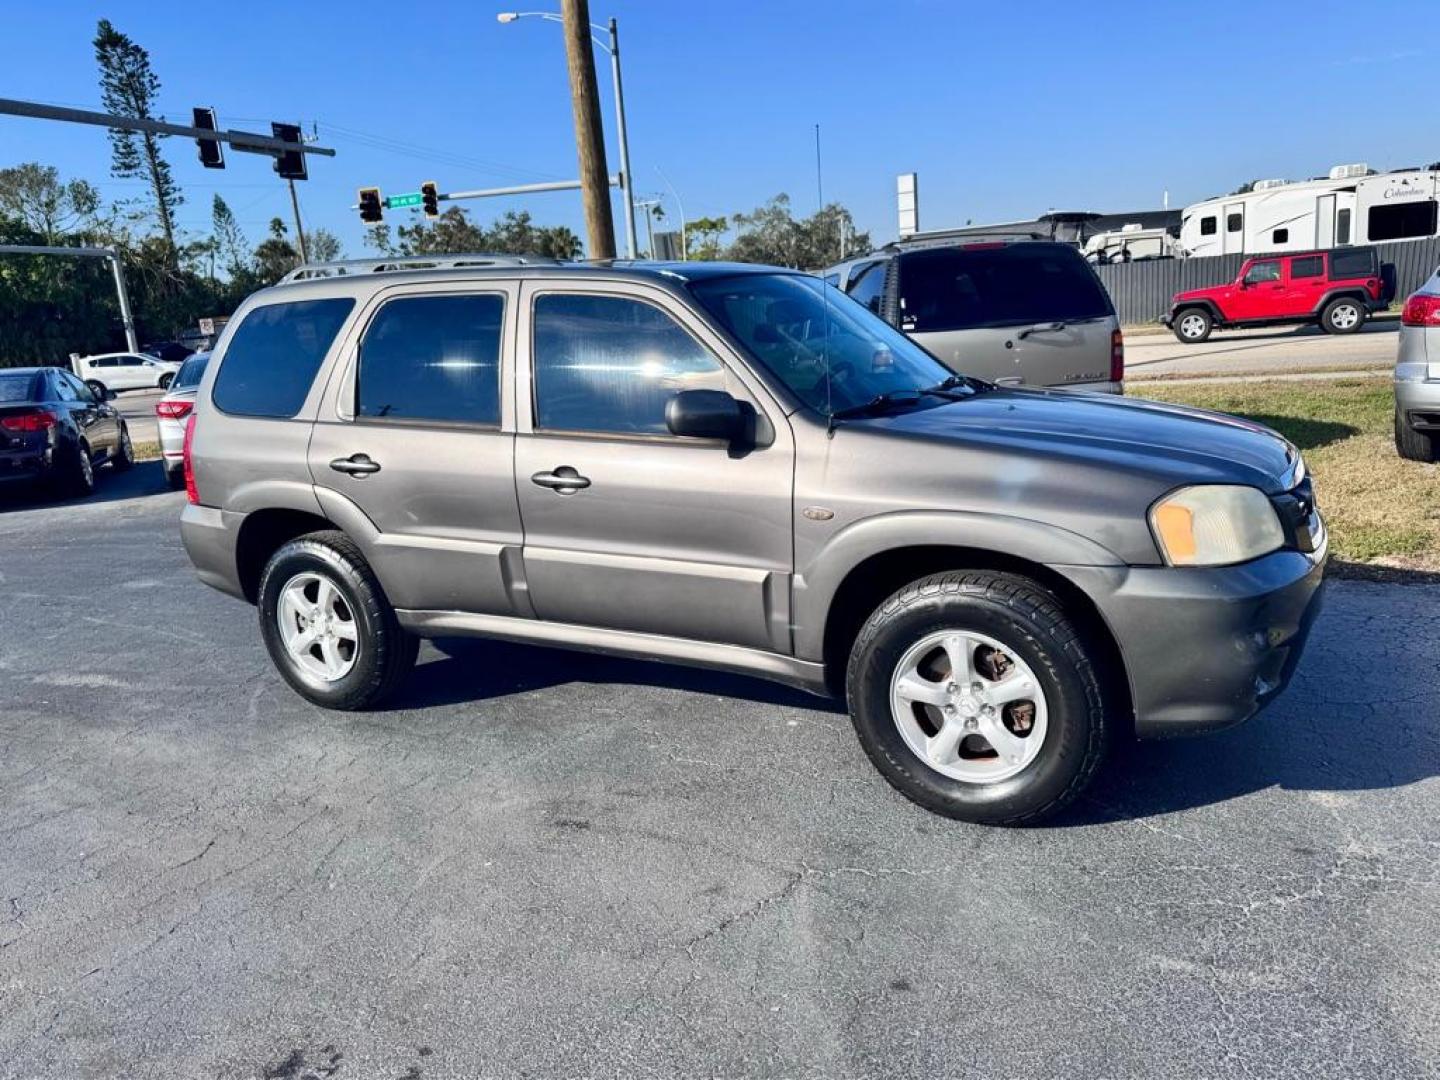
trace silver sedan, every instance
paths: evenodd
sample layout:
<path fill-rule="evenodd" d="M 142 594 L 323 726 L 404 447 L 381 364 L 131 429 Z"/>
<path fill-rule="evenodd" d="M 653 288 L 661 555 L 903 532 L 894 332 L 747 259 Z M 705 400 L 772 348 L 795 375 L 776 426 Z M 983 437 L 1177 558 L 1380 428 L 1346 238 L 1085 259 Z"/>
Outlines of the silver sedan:
<path fill-rule="evenodd" d="M 166 393 L 156 404 L 155 408 L 159 438 L 166 478 L 172 488 L 184 487 L 183 447 L 186 426 L 194 406 L 197 390 L 210 356 L 209 352 L 197 352 L 186 358 Z"/>
<path fill-rule="evenodd" d="M 1395 373 L 1395 443 L 1400 455 L 1411 460 L 1434 462 L 1440 449 L 1440 270 L 1408 298 L 1403 311 Z"/>

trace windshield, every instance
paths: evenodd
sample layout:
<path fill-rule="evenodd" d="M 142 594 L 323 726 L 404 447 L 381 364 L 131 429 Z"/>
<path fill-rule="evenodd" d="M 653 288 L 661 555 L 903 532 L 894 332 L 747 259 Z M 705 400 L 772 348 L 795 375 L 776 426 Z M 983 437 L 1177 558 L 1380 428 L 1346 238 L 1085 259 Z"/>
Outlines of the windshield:
<path fill-rule="evenodd" d="M 939 362 L 877 316 L 817 278 L 800 274 L 743 274 L 694 282 L 689 287 L 698 300 L 751 354 L 811 408 L 826 416 L 869 403 L 882 395 L 919 390 L 936 385 L 952 374 Z M 943 399 L 926 399 L 923 404 L 941 404 Z"/>
<path fill-rule="evenodd" d="M 201 380 L 210 355 L 208 352 L 194 353 L 183 362 L 170 388 L 172 391 L 192 389 L 198 386 Z"/>
<path fill-rule="evenodd" d="M 1051 244 L 1017 243 L 995 247 L 945 248 L 908 252 L 901 256 L 899 286 L 901 326 L 907 331 L 922 332 L 1033 324 L 1054 321 L 1079 321 L 1107 317 L 1113 312 L 1110 302 L 1097 277 L 1077 251 Z"/>

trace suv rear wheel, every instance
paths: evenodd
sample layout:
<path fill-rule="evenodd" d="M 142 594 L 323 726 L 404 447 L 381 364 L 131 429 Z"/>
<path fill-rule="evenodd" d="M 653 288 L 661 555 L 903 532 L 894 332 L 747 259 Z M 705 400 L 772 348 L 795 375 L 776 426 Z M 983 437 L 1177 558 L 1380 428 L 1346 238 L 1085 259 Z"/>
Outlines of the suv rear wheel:
<path fill-rule="evenodd" d="M 885 778 L 907 798 L 936 813 L 972 822 L 1008 825 L 1033 824 L 1065 807 L 1086 786 L 1102 760 L 1108 735 L 1098 674 L 1077 631 L 1052 595 L 1028 579 L 1012 574 L 974 571 L 943 573 L 920 579 L 891 596 L 870 616 L 853 646 L 847 673 L 847 691 L 853 724 L 864 749 Z"/>
<path fill-rule="evenodd" d="M 1431 433 L 1418 431 L 1412 428 L 1397 407 L 1394 423 L 1394 439 L 1397 451 L 1404 459 L 1430 463 L 1437 461 L 1436 437 Z"/>
<path fill-rule="evenodd" d="M 1331 301 L 1324 309 L 1321 318 L 1321 326 L 1327 332 L 1333 334 L 1348 334 L 1359 330 L 1365 321 L 1365 307 L 1357 300 L 1350 297 L 1341 297 Z"/>
<path fill-rule="evenodd" d="M 307 700 L 327 708 L 353 710 L 374 706 L 395 690 L 415 663 L 419 641 L 402 629 L 375 576 L 354 543 L 337 530 L 304 535 L 283 545 L 270 559 L 261 577 L 258 608 L 262 635 L 273 662 L 290 685 Z"/>
<path fill-rule="evenodd" d="M 1183 343 L 1199 343 L 1208 339 L 1213 328 L 1213 319 L 1204 308 L 1188 308 L 1179 312 L 1173 322 L 1173 333 Z"/>

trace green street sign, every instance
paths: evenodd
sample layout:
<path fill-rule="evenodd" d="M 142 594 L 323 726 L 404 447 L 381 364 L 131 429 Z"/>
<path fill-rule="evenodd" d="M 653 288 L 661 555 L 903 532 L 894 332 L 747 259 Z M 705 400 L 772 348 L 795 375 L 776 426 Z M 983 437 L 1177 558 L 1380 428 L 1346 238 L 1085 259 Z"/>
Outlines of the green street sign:
<path fill-rule="evenodd" d="M 386 208 L 395 209 L 422 205 L 422 195 L 418 192 L 390 196 L 385 199 Z"/>

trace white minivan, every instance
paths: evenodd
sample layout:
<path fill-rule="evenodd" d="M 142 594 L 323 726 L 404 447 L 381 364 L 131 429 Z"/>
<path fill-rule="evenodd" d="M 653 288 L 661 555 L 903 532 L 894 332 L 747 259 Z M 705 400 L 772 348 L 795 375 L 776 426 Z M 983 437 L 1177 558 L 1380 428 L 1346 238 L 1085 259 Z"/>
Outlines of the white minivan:
<path fill-rule="evenodd" d="M 81 358 L 75 361 L 76 374 L 89 384 L 98 384 L 113 391 L 156 388 L 167 389 L 179 369 L 180 364 L 137 353 L 112 353 Z"/>

